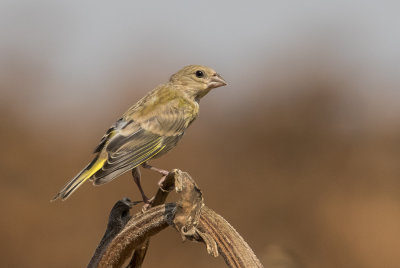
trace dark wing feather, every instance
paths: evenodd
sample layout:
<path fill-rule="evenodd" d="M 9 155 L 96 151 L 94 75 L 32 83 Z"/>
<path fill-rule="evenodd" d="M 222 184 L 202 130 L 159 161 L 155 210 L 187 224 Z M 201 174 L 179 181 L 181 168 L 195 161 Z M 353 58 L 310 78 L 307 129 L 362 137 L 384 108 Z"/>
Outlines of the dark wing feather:
<path fill-rule="evenodd" d="M 94 174 L 95 184 L 102 184 L 112 179 L 118 175 L 133 168 L 150 159 L 160 152 L 165 146 L 163 143 L 163 137 L 149 132 L 137 125 L 138 129 L 130 135 L 126 136 L 117 133 L 104 148 L 108 156 L 106 161 L 101 169 Z"/>
<path fill-rule="evenodd" d="M 94 153 L 99 153 L 104 147 L 107 141 L 108 141 L 115 135 L 117 130 L 126 128 L 131 122 L 132 124 L 132 120 L 126 121 L 122 118 L 120 118 L 116 123 L 109 128 L 103 136 L 96 148 L 95 147 Z"/>
<path fill-rule="evenodd" d="M 146 120 L 141 122 L 131 120 L 129 121 L 124 120 L 117 124 L 109 133 L 100 150 L 104 150 L 107 154 L 107 160 L 101 169 L 94 174 L 93 178 L 95 184 L 102 184 L 107 182 L 119 175 L 134 168 L 144 162 L 173 148 L 181 137 L 189 122 L 185 116 L 184 110 L 174 109 L 169 109 L 157 115 L 153 116 Z"/>

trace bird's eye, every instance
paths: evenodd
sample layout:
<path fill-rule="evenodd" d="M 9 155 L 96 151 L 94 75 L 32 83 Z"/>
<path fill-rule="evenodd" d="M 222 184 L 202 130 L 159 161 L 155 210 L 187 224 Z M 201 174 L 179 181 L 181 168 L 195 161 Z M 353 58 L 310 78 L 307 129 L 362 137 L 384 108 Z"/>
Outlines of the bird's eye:
<path fill-rule="evenodd" d="M 200 78 L 204 77 L 204 75 L 203 71 L 199 70 L 195 72 L 196 77 Z"/>

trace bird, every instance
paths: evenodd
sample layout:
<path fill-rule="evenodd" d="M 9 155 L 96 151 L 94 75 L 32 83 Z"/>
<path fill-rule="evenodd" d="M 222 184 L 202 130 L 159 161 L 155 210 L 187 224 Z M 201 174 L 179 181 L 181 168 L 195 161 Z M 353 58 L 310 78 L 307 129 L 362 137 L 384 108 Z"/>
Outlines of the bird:
<path fill-rule="evenodd" d="M 131 170 L 134 181 L 137 185 L 142 196 L 143 201 L 148 204 L 152 201 L 146 196 L 141 185 L 140 166 L 158 172 L 163 176 L 159 183 L 160 186 L 167 175 L 168 171 L 151 166 L 146 162 L 163 155 L 176 146 L 186 130 L 199 115 L 199 105 L 200 99 L 209 93 L 212 89 L 227 85 L 224 79 L 215 71 L 209 67 L 201 65 L 189 65 L 184 67 L 170 77 L 169 81 L 156 87 L 127 110 L 106 132 L 93 152 L 95 154 L 93 160 L 72 179 L 56 194 L 52 201 L 59 199 L 65 200 L 87 180 L 92 181 L 94 185 L 101 185 L 109 182 L 124 173 Z"/>

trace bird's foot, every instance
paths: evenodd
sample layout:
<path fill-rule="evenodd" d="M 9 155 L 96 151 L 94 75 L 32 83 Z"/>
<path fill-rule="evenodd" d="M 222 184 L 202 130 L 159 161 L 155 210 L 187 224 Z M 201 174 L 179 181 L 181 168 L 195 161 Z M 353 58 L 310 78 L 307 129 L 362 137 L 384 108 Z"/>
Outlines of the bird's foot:
<path fill-rule="evenodd" d="M 160 189 L 165 192 L 170 192 L 166 189 L 164 189 L 164 183 L 168 174 L 166 175 L 165 175 L 160 179 L 158 183 L 159 189 Z"/>
<path fill-rule="evenodd" d="M 145 204 L 143 205 L 142 210 L 143 212 L 147 210 L 152 207 L 153 202 L 155 197 L 153 195 L 153 197 L 149 199 L 149 198 L 146 197 L 146 201 L 144 201 Z"/>

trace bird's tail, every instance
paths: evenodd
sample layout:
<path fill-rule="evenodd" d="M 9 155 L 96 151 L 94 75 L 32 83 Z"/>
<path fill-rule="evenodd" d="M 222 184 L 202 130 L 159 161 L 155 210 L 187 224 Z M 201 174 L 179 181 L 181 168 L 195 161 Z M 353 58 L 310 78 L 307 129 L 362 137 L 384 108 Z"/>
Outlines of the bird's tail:
<path fill-rule="evenodd" d="M 86 167 L 77 175 L 62 188 L 62 190 L 50 201 L 54 201 L 60 198 L 61 200 L 65 200 L 87 180 L 100 169 L 101 169 L 104 164 L 106 160 L 107 159 L 99 159 L 99 157 L 97 157 Z"/>

